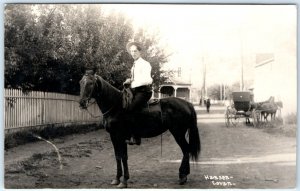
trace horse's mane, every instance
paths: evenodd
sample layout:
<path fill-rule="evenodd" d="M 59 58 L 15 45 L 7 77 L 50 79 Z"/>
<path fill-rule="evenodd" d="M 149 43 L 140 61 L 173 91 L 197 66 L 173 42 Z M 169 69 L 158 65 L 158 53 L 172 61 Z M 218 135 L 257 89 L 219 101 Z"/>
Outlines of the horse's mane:
<path fill-rule="evenodd" d="M 121 98 L 122 92 L 110 84 L 101 77 L 102 76 L 96 75 L 96 79 L 97 83 L 100 88 L 101 97 L 105 97 L 107 100 L 107 101 L 115 103 L 121 100 Z"/>

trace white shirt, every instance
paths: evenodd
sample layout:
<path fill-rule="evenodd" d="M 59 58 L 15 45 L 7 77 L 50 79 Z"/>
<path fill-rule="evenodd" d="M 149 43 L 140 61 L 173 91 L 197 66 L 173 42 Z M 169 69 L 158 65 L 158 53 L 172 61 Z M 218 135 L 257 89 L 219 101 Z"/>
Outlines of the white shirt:
<path fill-rule="evenodd" d="M 153 80 L 151 76 L 151 72 L 152 68 L 149 62 L 140 57 L 139 59 L 135 61 L 133 66 L 131 69 L 131 88 L 134 88 L 145 85 L 149 85 L 152 84 Z"/>

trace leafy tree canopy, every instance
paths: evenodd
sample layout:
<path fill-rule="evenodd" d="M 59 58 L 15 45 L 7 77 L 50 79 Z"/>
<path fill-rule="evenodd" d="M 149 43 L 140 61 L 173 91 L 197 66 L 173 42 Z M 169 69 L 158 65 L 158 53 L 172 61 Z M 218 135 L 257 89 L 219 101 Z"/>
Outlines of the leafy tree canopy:
<path fill-rule="evenodd" d="M 7 4 L 5 8 L 5 88 L 18 88 L 25 91 L 32 90 L 79 94 L 79 82 L 86 67 L 97 67 L 97 73 L 117 88 L 121 88 L 122 83 L 128 77 L 133 60 L 126 51 L 126 46 L 127 42 L 133 39 L 142 43 L 145 48 L 144 57 L 152 64 L 152 75 L 154 79 L 155 89 L 165 80 L 165 72 L 161 70 L 161 66 L 167 61 L 164 51 L 157 44 L 158 40 L 154 34 L 150 35 L 143 30 L 134 31 L 132 24 L 122 13 L 114 12 L 106 14 L 100 5 L 40 4 Z"/>

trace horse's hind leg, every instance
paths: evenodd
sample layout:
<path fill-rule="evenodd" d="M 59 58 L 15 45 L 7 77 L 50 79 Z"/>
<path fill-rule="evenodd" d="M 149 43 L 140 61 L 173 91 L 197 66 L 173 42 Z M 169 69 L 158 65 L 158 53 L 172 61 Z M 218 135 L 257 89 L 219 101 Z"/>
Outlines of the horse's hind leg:
<path fill-rule="evenodd" d="M 171 132 L 173 135 L 177 143 L 180 147 L 182 151 L 183 155 L 183 156 L 179 170 L 179 184 L 183 185 L 184 184 L 186 183 L 187 179 L 187 175 L 190 174 L 189 154 L 189 147 L 188 143 L 185 138 L 185 136 L 180 136 L 176 135 Z M 182 135 L 184 135 L 183 133 Z"/>
<path fill-rule="evenodd" d="M 189 153 L 184 153 L 182 160 L 181 165 L 179 169 L 179 184 L 183 185 L 184 184 L 186 183 L 187 179 L 187 175 L 190 174 L 190 170 L 189 157 Z"/>

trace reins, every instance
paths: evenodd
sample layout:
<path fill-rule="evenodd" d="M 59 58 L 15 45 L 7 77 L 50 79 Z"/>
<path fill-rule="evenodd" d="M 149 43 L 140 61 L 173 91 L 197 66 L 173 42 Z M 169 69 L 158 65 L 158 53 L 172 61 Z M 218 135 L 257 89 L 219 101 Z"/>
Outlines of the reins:
<path fill-rule="evenodd" d="M 113 109 L 115 105 L 114 105 L 109 109 L 107 109 L 109 110 L 105 112 L 102 114 L 105 118 L 105 114 L 106 115 Z"/>
<path fill-rule="evenodd" d="M 94 118 L 102 117 L 101 116 L 101 115 L 97 115 L 99 116 L 95 115 L 88 110 L 88 107 L 96 103 L 96 101 L 92 102 L 94 103 L 89 104 L 85 110 Z M 105 115 L 106 115 L 113 109 L 115 105 L 112 106 L 112 107 L 105 112 L 103 113 L 102 114 L 103 117 L 105 117 Z"/>
<path fill-rule="evenodd" d="M 97 115 L 92 114 L 87 108 L 86 110 L 89 114 L 91 116 L 94 118 L 98 118 L 102 116 L 101 115 L 95 116 Z"/>
<path fill-rule="evenodd" d="M 87 105 L 87 107 L 85 109 L 89 114 L 91 116 L 94 118 L 102 117 L 100 116 L 102 115 L 99 115 L 97 116 L 92 113 L 88 110 L 88 107 L 94 104 L 95 104 L 96 101 L 93 102 L 93 103 Z"/>

